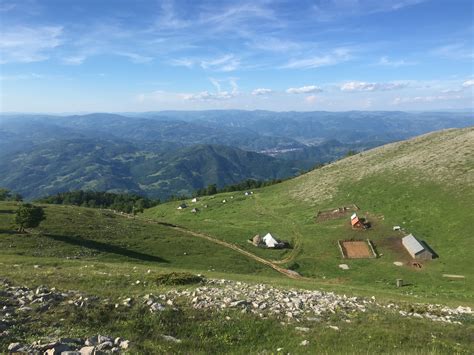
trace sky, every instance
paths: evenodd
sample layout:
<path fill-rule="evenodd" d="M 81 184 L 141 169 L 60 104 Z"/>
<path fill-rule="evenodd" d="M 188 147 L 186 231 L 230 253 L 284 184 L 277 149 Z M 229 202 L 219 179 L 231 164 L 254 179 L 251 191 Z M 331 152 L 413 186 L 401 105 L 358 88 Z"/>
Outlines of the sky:
<path fill-rule="evenodd" d="M 472 109 L 474 97 L 474 0 L 254 0 L 248 1 L 144 0 L 0 0 L 0 112 L 131 112 L 171 110 L 234 109 L 287 111 L 408 110 Z"/>

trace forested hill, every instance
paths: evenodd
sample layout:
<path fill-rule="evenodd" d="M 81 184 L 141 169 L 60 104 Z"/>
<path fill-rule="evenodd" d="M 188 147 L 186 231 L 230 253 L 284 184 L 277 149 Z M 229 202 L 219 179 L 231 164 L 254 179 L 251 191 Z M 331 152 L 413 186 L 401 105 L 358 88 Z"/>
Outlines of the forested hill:
<path fill-rule="evenodd" d="M 86 190 L 133 193 L 155 198 L 166 198 L 172 195 L 189 195 L 196 190 L 214 183 L 219 187 L 237 183 L 246 179 L 268 180 L 293 176 L 301 170 L 309 168 L 311 164 L 278 159 L 262 154 L 244 151 L 237 148 L 211 145 L 203 145 L 162 152 L 144 150 L 132 144 L 113 140 L 83 139 L 50 141 L 18 152 L 0 156 L 0 185 L 19 193 L 26 199 L 33 199 L 66 191 Z"/>

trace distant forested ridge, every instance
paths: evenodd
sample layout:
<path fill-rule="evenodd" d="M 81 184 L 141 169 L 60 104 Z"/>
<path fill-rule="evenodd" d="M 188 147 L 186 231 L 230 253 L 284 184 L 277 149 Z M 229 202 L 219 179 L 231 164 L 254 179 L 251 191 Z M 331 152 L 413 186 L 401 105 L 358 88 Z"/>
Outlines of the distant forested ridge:
<path fill-rule="evenodd" d="M 75 191 L 59 193 L 55 195 L 41 198 L 36 201 L 42 203 L 72 205 L 94 208 L 107 208 L 127 213 L 132 213 L 143 212 L 144 209 L 158 205 L 160 201 L 137 195 L 131 194 L 120 194 L 104 192 L 90 191 Z"/>
<path fill-rule="evenodd" d="M 285 179 L 296 175 L 316 165 L 335 161 L 350 152 L 359 152 L 381 145 L 437 130 L 474 125 L 473 112 L 410 112 L 388 111 L 312 112 L 285 112 L 226 110 L 209 111 L 172 111 L 118 114 L 98 113 L 83 115 L 59 116 L 35 114 L 0 114 L 0 185 L 22 195 L 26 201 L 66 191 L 105 191 L 113 193 L 127 193 L 168 200 L 172 196 L 188 196 L 213 184 L 218 189 L 249 179 L 259 181 Z"/>

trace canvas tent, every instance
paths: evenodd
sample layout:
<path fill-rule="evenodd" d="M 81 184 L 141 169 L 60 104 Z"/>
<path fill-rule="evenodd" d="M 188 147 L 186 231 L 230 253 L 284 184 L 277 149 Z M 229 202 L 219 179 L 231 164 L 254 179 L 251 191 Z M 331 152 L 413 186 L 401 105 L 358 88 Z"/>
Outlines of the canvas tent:
<path fill-rule="evenodd" d="M 433 259 L 433 253 L 422 243 L 415 238 L 412 233 L 402 238 L 402 243 L 410 255 L 415 259 L 428 260 Z"/>
<path fill-rule="evenodd" d="M 263 238 L 263 242 L 265 243 L 268 248 L 274 248 L 278 246 L 279 246 L 279 242 L 270 234 L 272 233 L 267 233 Z"/>

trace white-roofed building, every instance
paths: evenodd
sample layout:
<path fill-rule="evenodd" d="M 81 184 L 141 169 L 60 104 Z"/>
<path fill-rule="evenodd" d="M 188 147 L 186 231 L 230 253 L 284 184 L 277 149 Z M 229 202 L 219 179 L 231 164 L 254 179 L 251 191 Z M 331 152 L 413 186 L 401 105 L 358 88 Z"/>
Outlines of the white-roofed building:
<path fill-rule="evenodd" d="M 408 252 L 414 259 L 418 259 L 427 260 L 433 259 L 433 254 L 424 244 L 419 241 L 411 234 L 410 234 L 402 238 L 402 243 Z"/>

